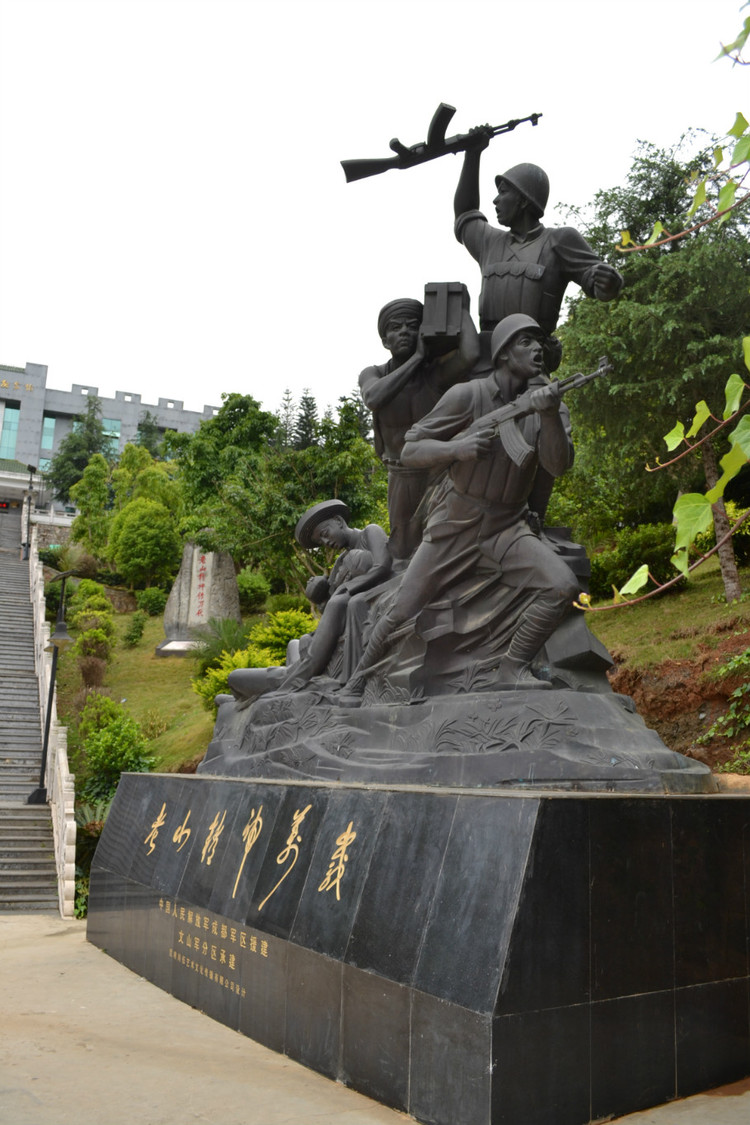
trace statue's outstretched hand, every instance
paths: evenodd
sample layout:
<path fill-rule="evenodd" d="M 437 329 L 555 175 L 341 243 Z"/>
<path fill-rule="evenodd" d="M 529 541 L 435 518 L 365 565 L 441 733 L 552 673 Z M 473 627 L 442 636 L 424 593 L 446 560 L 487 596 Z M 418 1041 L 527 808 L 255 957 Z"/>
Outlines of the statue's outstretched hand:
<path fill-rule="evenodd" d="M 599 263 L 594 269 L 594 294 L 597 299 L 604 301 L 609 301 L 616 297 L 619 293 L 623 283 L 623 278 L 615 268 L 605 263 Z"/>

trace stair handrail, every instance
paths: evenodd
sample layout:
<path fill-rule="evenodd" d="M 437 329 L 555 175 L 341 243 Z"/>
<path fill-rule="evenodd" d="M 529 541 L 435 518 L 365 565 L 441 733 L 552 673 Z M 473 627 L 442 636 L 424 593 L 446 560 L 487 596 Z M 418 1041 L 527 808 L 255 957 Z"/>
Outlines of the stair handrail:
<path fill-rule="evenodd" d="M 65 918 L 74 917 L 75 891 L 75 855 L 76 833 L 75 810 L 75 779 L 69 768 L 67 749 L 67 729 L 58 723 L 56 690 L 52 697 L 47 764 L 45 779 L 52 820 L 60 915 Z M 35 667 L 38 680 L 42 730 L 46 723 L 52 660 L 52 655 L 45 650 L 49 643 L 50 627 L 45 618 L 45 604 L 43 567 L 38 555 L 37 528 L 35 524 L 32 528 L 29 556 L 29 576 L 30 598 L 33 612 Z"/>

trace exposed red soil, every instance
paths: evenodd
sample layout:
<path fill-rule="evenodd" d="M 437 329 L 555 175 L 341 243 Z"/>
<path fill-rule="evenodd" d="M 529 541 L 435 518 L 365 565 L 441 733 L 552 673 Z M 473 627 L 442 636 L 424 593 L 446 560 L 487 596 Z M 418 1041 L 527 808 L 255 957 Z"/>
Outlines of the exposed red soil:
<path fill-rule="evenodd" d="M 727 738 L 714 738 L 707 746 L 697 745 L 697 739 L 704 734 L 717 717 L 726 711 L 728 698 L 743 680 L 739 677 L 718 679 L 712 674 L 731 656 L 746 649 L 750 643 L 750 637 L 735 618 L 715 626 L 713 642 L 697 641 L 694 657 L 688 660 L 666 660 L 656 666 L 646 669 L 630 668 L 620 653 L 614 652 L 615 668 L 610 674 L 610 682 L 616 692 L 633 697 L 640 714 L 648 725 L 657 731 L 667 746 L 674 750 L 705 762 L 713 769 L 726 762 L 734 755 Z M 683 635 L 690 636 L 689 629 Z"/>

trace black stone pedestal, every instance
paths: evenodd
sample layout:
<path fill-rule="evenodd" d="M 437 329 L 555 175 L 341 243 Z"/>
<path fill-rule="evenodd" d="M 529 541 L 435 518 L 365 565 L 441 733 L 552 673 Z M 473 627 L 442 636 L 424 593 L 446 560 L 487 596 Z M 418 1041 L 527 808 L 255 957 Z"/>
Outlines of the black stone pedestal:
<path fill-rule="evenodd" d="M 750 1074 L 750 981 L 748 970 L 750 871 L 750 798 L 730 796 L 651 796 L 437 789 L 125 774 L 121 782 L 92 868 L 88 939 L 141 975 L 244 1034 L 421 1121 L 444 1125 L 575 1125 L 639 1110 Z"/>

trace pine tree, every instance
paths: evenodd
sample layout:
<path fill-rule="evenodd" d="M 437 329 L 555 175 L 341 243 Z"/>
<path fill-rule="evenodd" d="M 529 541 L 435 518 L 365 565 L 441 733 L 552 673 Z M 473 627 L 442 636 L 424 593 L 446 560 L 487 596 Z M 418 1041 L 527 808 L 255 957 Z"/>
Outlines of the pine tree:
<path fill-rule="evenodd" d="M 315 399 L 310 392 L 309 388 L 305 388 L 300 400 L 294 427 L 294 436 L 293 445 L 295 449 L 302 450 L 319 444 L 319 433 L 318 410 Z"/>

